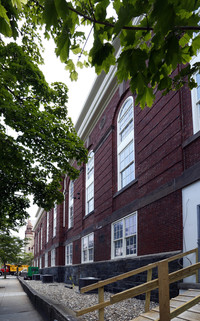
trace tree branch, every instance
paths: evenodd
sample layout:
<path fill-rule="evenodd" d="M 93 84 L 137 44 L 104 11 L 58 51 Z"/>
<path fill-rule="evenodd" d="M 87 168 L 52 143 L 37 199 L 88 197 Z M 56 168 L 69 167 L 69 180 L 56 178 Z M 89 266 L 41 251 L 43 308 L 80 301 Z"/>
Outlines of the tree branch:
<path fill-rule="evenodd" d="M 68 6 L 68 9 L 73 12 L 74 12 L 79 16 L 83 17 L 86 20 L 90 21 L 95 24 L 95 23 L 98 24 L 115 28 L 115 24 L 113 24 L 107 21 L 100 21 L 95 19 L 94 12 L 93 13 L 93 18 L 79 11 L 72 7 Z M 148 31 L 152 31 L 155 29 L 152 27 L 148 27 L 130 26 L 123 26 L 122 29 L 125 30 L 141 30 Z M 200 26 L 176 26 L 175 25 L 174 30 L 186 31 L 187 30 L 200 30 Z M 44 11 L 44 7 L 36 1 L 36 5 L 39 5 Z"/>

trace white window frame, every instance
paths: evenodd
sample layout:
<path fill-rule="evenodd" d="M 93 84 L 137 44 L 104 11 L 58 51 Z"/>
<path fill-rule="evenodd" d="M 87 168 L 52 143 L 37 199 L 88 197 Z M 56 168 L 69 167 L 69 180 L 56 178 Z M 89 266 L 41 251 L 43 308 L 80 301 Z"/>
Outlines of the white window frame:
<path fill-rule="evenodd" d="M 83 237 L 82 236 L 81 243 L 81 261 L 82 263 L 86 263 L 93 262 L 94 260 L 94 233 L 91 233 L 87 235 Z M 93 244 L 92 248 L 91 245 L 89 248 L 89 240 L 91 240 L 92 238 Z M 86 248 L 84 250 L 84 244 L 86 244 Z M 92 259 L 91 257 L 92 254 Z"/>
<path fill-rule="evenodd" d="M 191 89 L 192 110 L 192 114 L 193 128 L 193 134 L 196 134 L 199 130 L 200 132 L 200 98 L 198 98 L 197 89 L 198 87 Z M 190 63 L 192 67 L 195 63 L 200 62 L 200 50 L 198 50 L 197 53 L 197 55 L 192 58 Z M 193 77 L 198 86 L 197 80 L 196 77 L 200 72 L 198 72 L 194 74 Z M 200 33 L 198 32 L 194 32 L 193 35 L 195 37 Z"/>
<path fill-rule="evenodd" d="M 66 221 L 66 179 L 67 179 L 65 175 L 64 179 L 64 183 L 63 194 L 64 199 L 63 204 L 63 227 L 65 227 Z"/>
<path fill-rule="evenodd" d="M 68 208 L 68 229 L 72 228 L 74 224 L 74 181 L 70 181 L 69 186 L 69 191 Z"/>
<path fill-rule="evenodd" d="M 48 243 L 49 239 L 49 212 L 47 212 L 47 219 L 46 223 L 47 221 L 46 228 L 46 243 Z"/>
<path fill-rule="evenodd" d="M 86 167 L 86 195 L 85 202 L 86 206 L 85 211 L 85 215 L 87 215 L 93 211 L 94 209 L 94 152 L 92 151 L 91 150 L 88 156 L 89 159 L 87 164 Z"/>
<path fill-rule="evenodd" d="M 73 243 L 69 243 L 71 244 L 67 244 L 65 247 L 65 265 L 72 265 L 73 263 Z"/>
<path fill-rule="evenodd" d="M 114 259 L 118 259 L 122 258 L 127 257 L 137 256 L 138 236 L 138 232 L 137 219 L 137 211 L 123 218 L 112 223 L 111 228 L 111 258 Z M 125 224 L 126 220 L 130 219 L 131 216 L 134 216 L 136 221 L 135 223 L 136 225 L 136 232 L 128 235 L 126 235 L 126 231 Z M 135 253 L 127 254 L 126 251 L 127 251 L 126 240 L 130 239 L 131 237 L 135 237 L 136 239 L 136 248 Z M 122 223 L 122 237 L 117 238 L 119 239 L 114 239 L 114 226 L 119 223 Z M 121 241 L 122 239 L 122 246 L 121 255 L 115 255 L 115 242 Z"/>
<path fill-rule="evenodd" d="M 42 240 L 43 232 L 42 234 L 43 231 L 41 226 L 40 237 L 40 248 L 42 251 Z"/>
<path fill-rule="evenodd" d="M 55 260 L 56 252 L 55 248 L 51 250 L 51 267 L 54 267 L 55 265 Z"/>
<path fill-rule="evenodd" d="M 38 266 L 40 270 L 42 267 L 42 258 L 40 258 L 42 257 L 38 258 Z"/>
<path fill-rule="evenodd" d="M 193 130 L 193 134 L 198 133 L 196 132 L 200 131 L 200 97 L 198 97 L 198 87 L 200 91 L 200 80 L 199 82 L 199 86 L 198 86 L 197 79 L 197 75 L 199 75 L 200 77 L 200 73 L 198 72 L 194 74 L 194 79 L 197 84 L 197 87 L 192 89 L 191 92 L 192 108 L 192 112 Z M 192 64 L 193 64 L 198 61 L 199 63 L 200 59 L 200 52 L 195 59 L 192 60 Z"/>
<path fill-rule="evenodd" d="M 38 234 L 37 247 L 37 253 L 39 253 L 39 234 L 40 234 L 38 230 Z"/>
<path fill-rule="evenodd" d="M 48 267 L 48 252 L 45 252 L 45 267 Z"/>
<path fill-rule="evenodd" d="M 119 112 L 117 122 L 117 145 L 118 173 L 118 191 L 125 187 L 127 185 L 132 181 L 135 179 L 135 153 L 134 132 L 134 110 L 133 97 L 129 96 L 125 101 L 122 106 Z M 132 143 L 133 160 L 129 162 L 127 166 L 123 170 L 120 170 L 120 158 L 122 154 Z M 122 175 L 125 170 L 129 168 L 130 168 L 131 165 L 134 168 L 131 172 L 132 179 L 130 179 L 127 183 L 123 185 L 122 182 Z M 128 121 L 126 126 L 124 126 L 124 130 L 120 130 L 120 120 L 123 120 L 126 116 L 130 110 L 132 107 L 132 118 Z M 125 133 L 125 129 L 128 128 L 128 124 L 132 124 L 132 128 L 124 138 L 125 139 L 121 139 L 121 133 Z M 121 116 L 121 114 L 123 110 L 123 108 L 130 100 L 130 105 L 126 112 Z"/>
<path fill-rule="evenodd" d="M 57 221 L 57 204 L 55 204 L 53 211 L 53 237 L 57 236 L 56 235 Z"/>

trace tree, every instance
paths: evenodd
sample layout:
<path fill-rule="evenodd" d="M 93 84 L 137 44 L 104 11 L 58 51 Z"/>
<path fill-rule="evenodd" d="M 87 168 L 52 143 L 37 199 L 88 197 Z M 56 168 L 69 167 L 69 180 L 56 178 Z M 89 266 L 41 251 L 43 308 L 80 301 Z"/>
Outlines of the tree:
<path fill-rule="evenodd" d="M 27 1 L 23 0 L 24 5 L 24 16 L 29 18 L 34 29 L 39 25 L 46 27 L 44 33 L 46 37 L 53 37 L 56 44 L 56 53 L 69 70 L 73 79 L 77 78 L 76 67 L 70 56 L 72 52 L 79 56 L 77 67 L 92 65 L 98 74 L 103 70 L 107 73 L 111 65 L 117 64 L 117 77 L 120 82 L 129 79 L 132 92 L 136 95 L 136 104 L 140 103 L 141 108 L 152 105 L 155 99 L 155 94 L 158 90 L 165 94 L 171 90 L 177 90 L 186 83 L 192 88 L 196 85 L 192 76 L 199 68 L 199 64 L 192 66 L 188 64 L 200 47 L 200 35 L 194 32 L 199 30 L 200 17 L 198 12 L 200 4 L 200 0 L 141 0 L 78 0 L 67 1 L 63 0 L 31 0 Z M 84 48 L 86 36 L 82 25 L 90 25 L 93 31 L 94 42 L 88 57 L 88 61 L 81 60 L 85 53 Z M 120 55 L 115 57 L 114 41 L 118 36 L 121 47 Z M 173 73 L 179 64 L 180 66 L 177 72 Z M 19 4 L 20 0 L 12 2 Z"/>
<path fill-rule="evenodd" d="M 7 43 L 0 37 L 0 111 L 1 115 L 0 132 L 0 224 L 0 230 L 7 230 L 23 224 L 28 216 L 27 209 L 29 205 L 28 195 L 33 194 L 34 202 L 47 210 L 53 207 L 55 202 L 61 202 L 63 198 L 60 184 L 62 177 L 66 174 L 75 179 L 79 173 L 78 169 L 72 166 L 72 161 L 76 161 L 78 165 L 87 161 L 87 152 L 82 142 L 77 135 L 72 122 L 67 113 L 67 86 L 61 83 L 48 84 L 38 66 L 43 61 L 40 54 L 40 37 L 30 25 L 27 18 L 23 26 L 19 27 L 20 11 L 20 1 L 0 1 L 0 32 L 6 36 L 12 36 L 14 40 L 20 32 L 21 38 L 20 46 L 14 41 Z M 36 37 L 39 43 L 36 46 Z"/>
<path fill-rule="evenodd" d="M 27 253 L 22 251 L 22 253 L 20 254 L 15 262 L 18 266 L 23 265 L 27 265 L 32 266 L 33 264 L 34 257 L 33 253 Z"/>
<path fill-rule="evenodd" d="M 24 240 L 21 240 L 19 237 L 11 236 L 9 233 L 0 231 L 0 245 L 1 243 L 0 250 L 0 260 L 3 264 L 4 266 L 4 268 L 7 263 L 15 263 L 20 255 L 22 250 L 22 248 L 24 245 Z M 6 277 L 6 273 L 4 275 L 5 279 Z M 6 268 L 5 267 L 5 272 L 6 272 Z"/>

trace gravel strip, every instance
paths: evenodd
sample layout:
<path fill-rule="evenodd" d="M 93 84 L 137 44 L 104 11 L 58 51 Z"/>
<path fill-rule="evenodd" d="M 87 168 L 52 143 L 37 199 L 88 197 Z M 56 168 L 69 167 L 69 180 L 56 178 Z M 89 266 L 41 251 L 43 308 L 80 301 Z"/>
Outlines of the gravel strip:
<path fill-rule="evenodd" d="M 69 308 L 74 311 L 82 309 L 93 305 L 98 303 L 98 294 L 80 294 L 77 285 L 73 289 L 67 288 L 65 283 L 56 283 L 56 282 L 49 284 L 42 283 L 41 281 L 29 281 L 25 281 L 36 291 L 41 294 L 55 301 L 60 304 Z M 131 298 L 112 305 L 105 308 L 105 321 L 129 321 L 136 317 L 140 314 L 144 312 L 145 301 Z M 91 312 L 80 317 L 82 320 L 93 321 L 98 321 L 98 311 L 94 311 L 96 312 Z M 113 293 L 105 292 L 104 295 L 104 301 L 108 300 Z M 157 306 L 157 304 L 151 301 L 150 309 Z"/>

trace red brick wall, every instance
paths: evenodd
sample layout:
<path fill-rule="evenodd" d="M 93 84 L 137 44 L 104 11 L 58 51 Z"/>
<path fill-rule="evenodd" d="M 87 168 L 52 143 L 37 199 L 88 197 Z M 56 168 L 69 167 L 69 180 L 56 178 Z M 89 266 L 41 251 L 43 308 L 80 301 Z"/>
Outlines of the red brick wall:
<path fill-rule="evenodd" d="M 138 255 L 151 254 L 156 253 L 160 253 L 168 251 L 174 251 L 182 249 L 182 205 L 181 207 L 182 199 L 181 192 L 180 190 L 163 198 L 158 201 L 147 206 L 143 208 L 138 211 Z"/>
<path fill-rule="evenodd" d="M 117 185 L 117 118 L 123 103 L 131 94 L 128 88 L 120 98 L 118 89 L 89 136 L 89 150 L 94 150 L 94 212 L 85 217 L 85 165 L 81 170 L 80 174 L 74 185 L 74 227 L 68 230 L 68 196 L 69 178 L 67 182 L 65 227 L 63 227 L 63 205 L 58 207 L 57 235 L 52 239 L 52 227 L 53 211 L 50 211 L 49 220 L 50 220 L 49 241 L 46 245 L 46 216 L 42 219 L 44 245 L 43 249 L 49 250 L 56 244 L 62 244 L 73 241 L 73 264 L 79 264 L 81 260 L 81 237 L 94 231 L 95 239 L 95 246 L 94 255 L 95 261 L 109 260 L 111 255 L 111 223 L 109 219 L 112 213 L 117 213 L 116 220 L 122 215 L 127 216 L 130 212 L 127 205 L 146 197 L 154 191 L 158 191 L 166 184 L 172 185 L 174 179 L 182 175 L 183 171 L 200 160 L 200 137 L 183 147 L 184 142 L 192 136 L 192 120 L 190 91 L 186 88 L 182 88 L 179 92 L 171 92 L 163 97 L 158 92 L 156 102 L 153 107 L 142 110 L 137 106 L 134 107 L 135 139 L 135 154 L 136 180 L 126 188 L 118 192 Z M 143 255 L 182 249 L 182 210 L 181 189 L 150 203 L 150 205 L 142 205 L 138 202 L 135 210 L 138 210 L 138 255 Z M 64 264 L 64 245 L 60 246 L 57 250 L 56 264 Z M 99 222 L 104 222 L 103 226 L 98 225 Z M 80 199 L 76 196 L 80 192 Z"/>

